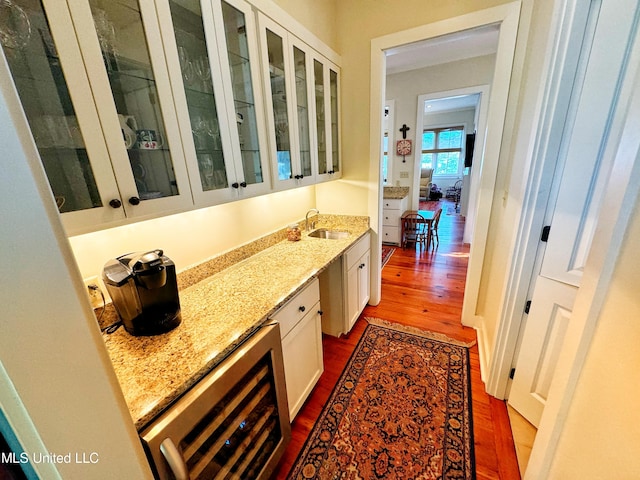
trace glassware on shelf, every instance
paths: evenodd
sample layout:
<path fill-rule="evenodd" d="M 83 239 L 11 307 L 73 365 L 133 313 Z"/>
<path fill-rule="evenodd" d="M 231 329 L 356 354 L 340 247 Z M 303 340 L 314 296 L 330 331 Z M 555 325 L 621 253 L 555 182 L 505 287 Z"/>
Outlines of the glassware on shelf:
<path fill-rule="evenodd" d="M 65 75 L 58 60 L 44 8 L 40 2 L 29 0 L 0 0 L 0 42 L 4 48 L 11 73 L 59 211 L 63 213 L 97 208 L 103 206 L 94 172 L 87 153 L 85 140 L 79 126 L 69 92 Z M 33 36 L 31 32 L 38 32 L 39 36 Z"/>
<path fill-rule="evenodd" d="M 326 140 L 326 136 L 325 132 L 326 126 L 324 103 L 325 99 L 324 68 L 323 64 L 314 59 L 314 78 L 315 92 L 316 114 L 317 142 L 318 170 L 319 175 L 328 173 L 327 163 Z"/>
<path fill-rule="evenodd" d="M 221 1 L 228 61 L 230 68 L 234 102 L 237 118 L 244 181 L 248 184 L 262 183 L 264 181 L 260 156 L 258 129 L 255 101 L 253 93 L 253 82 L 251 74 L 251 59 L 249 53 L 249 42 L 247 36 L 247 28 L 245 14 L 225 1 Z"/>
<path fill-rule="evenodd" d="M 204 192 L 228 187 L 224 153 L 222 149 L 221 137 L 210 62 L 208 55 L 208 46 L 200 0 L 168 0 L 183 80 L 184 88 L 201 185 Z"/>
<path fill-rule="evenodd" d="M 306 55 L 305 52 L 294 46 L 293 48 L 294 58 L 294 64 L 296 87 L 296 105 L 298 125 L 299 150 L 301 169 L 301 174 L 305 177 L 311 176 L 312 172 L 310 148 L 309 109 L 307 82 Z"/>
<path fill-rule="evenodd" d="M 130 166 L 134 174 L 142 167 L 146 172 L 144 182 L 136 181 L 140 200 L 179 195 L 171 151 L 167 142 L 162 143 L 166 129 L 160 104 L 163 100 L 159 94 L 151 62 L 150 48 L 163 48 L 157 45 L 151 46 L 147 43 L 140 5 L 137 0 L 120 0 L 116 2 L 97 0 L 89 0 L 96 31 L 105 63 L 115 105 L 119 118 Z M 143 134 L 155 136 L 155 140 L 141 143 L 139 136 Z M 131 145 L 132 130 L 136 145 Z M 119 37 L 126 37 L 128 41 L 119 41 Z M 135 118 L 135 127 L 130 121 Z M 122 118 L 127 127 L 123 126 Z"/>
<path fill-rule="evenodd" d="M 0 0 L 0 44 L 7 49 L 24 49 L 28 44 L 31 38 L 31 23 L 27 14 L 24 9 L 11 0 Z"/>

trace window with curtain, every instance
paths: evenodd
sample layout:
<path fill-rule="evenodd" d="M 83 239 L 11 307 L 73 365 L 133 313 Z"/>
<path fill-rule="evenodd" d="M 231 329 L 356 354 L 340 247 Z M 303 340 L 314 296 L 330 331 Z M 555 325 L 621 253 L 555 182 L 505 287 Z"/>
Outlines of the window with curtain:
<path fill-rule="evenodd" d="M 422 143 L 421 168 L 434 168 L 434 175 L 446 175 L 457 176 L 461 174 L 463 165 L 464 158 L 462 154 L 464 134 L 464 129 L 461 125 L 443 128 L 425 129 L 422 136 Z"/>

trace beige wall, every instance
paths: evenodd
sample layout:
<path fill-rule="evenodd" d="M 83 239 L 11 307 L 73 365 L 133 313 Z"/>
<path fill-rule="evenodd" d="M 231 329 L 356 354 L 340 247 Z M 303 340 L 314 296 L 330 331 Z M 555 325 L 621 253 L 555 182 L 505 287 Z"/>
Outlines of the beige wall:
<path fill-rule="evenodd" d="M 639 200 L 620 254 L 609 291 L 600 315 L 591 346 L 584 365 L 568 415 L 549 478 L 556 479 L 640 479 L 640 410 L 637 403 L 640 396 L 640 385 L 638 369 L 640 365 L 640 299 L 639 295 L 640 275 L 640 204 Z"/>
<path fill-rule="evenodd" d="M 336 34 L 336 4 L 340 0 L 274 0 L 274 2 L 304 26 L 328 46 L 337 51 Z"/>
<path fill-rule="evenodd" d="M 377 186 L 378 178 L 369 178 L 370 161 L 369 154 L 369 140 L 370 70 L 371 40 L 381 36 L 510 2 L 503 0 L 492 0 L 448 2 L 417 0 L 404 0 L 400 2 L 392 0 L 351 0 L 337 2 L 337 50 L 342 58 L 342 152 L 344 163 L 343 180 L 320 186 L 317 199 L 322 206 L 334 208 L 340 203 L 354 214 L 367 214 L 367 193 L 371 187 L 370 182 Z M 342 198 L 347 198 L 348 202 L 342 202 Z"/>
<path fill-rule="evenodd" d="M 386 99 L 395 101 L 393 133 L 394 139 L 400 138 L 399 128 L 405 123 L 410 129 L 406 137 L 411 138 L 417 150 L 420 144 L 420 136 L 416 133 L 417 110 L 417 100 L 420 95 L 484 85 L 490 85 L 495 65 L 495 54 L 485 56 L 462 60 L 432 67 L 423 68 L 411 71 L 388 75 L 386 81 Z M 406 159 L 407 163 L 402 164 L 402 157 L 393 154 L 389 156 L 393 161 L 393 176 L 390 180 L 394 186 L 399 180 L 402 186 L 411 186 L 413 182 L 415 155 Z M 399 178 L 399 171 L 409 171 L 409 178 Z M 390 144 L 390 152 L 395 151 Z M 449 183 L 455 183 L 455 179 Z"/>
<path fill-rule="evenodd" d="M 315 189 L 313 186 L 290 190 L 150 220 L 69 238 L 82 275 L 85 279 L 101 275 L 102 268 L 108 259 L 133 251 L 140 251 L 161 248 L 174 262 L 179 272 L 221 253 L 283 228 L 288 224 L 303 219 L 308 209 L 315 207 Z"/>

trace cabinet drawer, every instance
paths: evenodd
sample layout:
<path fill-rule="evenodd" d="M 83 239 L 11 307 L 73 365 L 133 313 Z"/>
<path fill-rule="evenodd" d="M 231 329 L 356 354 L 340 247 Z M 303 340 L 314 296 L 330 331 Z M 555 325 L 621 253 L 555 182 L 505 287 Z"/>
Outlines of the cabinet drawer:
<path fill-rule="evenodd" d="M 383 199 L 383 209 L 387 209 L 400 210 L 402 207 L 404 201 L 404 197 L 403 199 Z"/>
<path fill-rule="evenodd" d="M 394 226 L 383 226 L 383 231 L 382 242 L 400 244 L 400 230 L 398 226 L 392 227 Z"/>
<path fill-rule="evenodd" d="M 284 338 L 292 329 L 320 300 L 319 285 L 317 277 L 313 282 L 306 287 L 293 298 L 272 315 L 271 319 L 278 321 L 280 325 L 281 338 Z"/>
<path fill-rule="evenodd" d="M 370 236 L 368 232 L 364 237 L 363 237 L 347 251 L 344 255 L 345 256 L 346 268 L 347 270 L 351 268 L 362 256 L 366 251 L 370 249 Z"/>
<path fill-rule="evenodd" d="M 400 210 L 383 209 L 383 226 L 398 226 L 403 212 Z"/>

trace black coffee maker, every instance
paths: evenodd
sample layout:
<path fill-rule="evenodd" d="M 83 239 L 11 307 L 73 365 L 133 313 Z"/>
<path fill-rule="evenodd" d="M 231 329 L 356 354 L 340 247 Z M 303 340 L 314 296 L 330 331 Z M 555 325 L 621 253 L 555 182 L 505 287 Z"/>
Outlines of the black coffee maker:
<path fill-rule="evenodd" d="M 148 335 L 155 335 L 167 332 L 178 326 L 181 322 L 181 314 L 178 293 L 175 264 L 159 250 L 132 253 L 121 256 L 106 263 L 104 267 L 102 277 L 108 292 L 127 332 L 135 336 Z"/>

